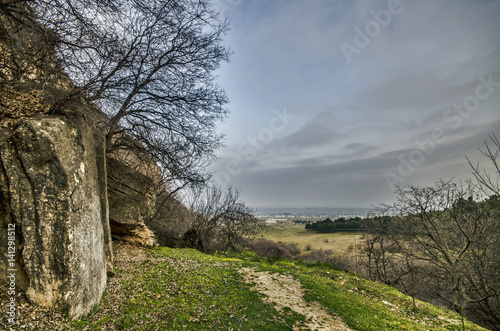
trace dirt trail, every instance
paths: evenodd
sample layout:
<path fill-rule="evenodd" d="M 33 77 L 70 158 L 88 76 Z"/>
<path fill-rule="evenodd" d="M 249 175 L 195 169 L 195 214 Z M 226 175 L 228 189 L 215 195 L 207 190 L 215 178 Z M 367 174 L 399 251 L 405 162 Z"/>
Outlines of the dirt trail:
<path fill-rule="evenodd" d="M 269 272 L 259 272 L 249 268 L 242 268 L 240 271 L 244 278 L 246 283 L 251 284 L 257 291 L 266 295 L 265 301 L 274 304 L 278 311 L 287 306 L 295 312 L 305 316 L 308 330 L 352 330 L 338 317 L 332 317 L 318 302 L 308 303 L 303 299 L 304 292 L 300 282 L 291 277 L 278 274 L 272 274 Z"/>

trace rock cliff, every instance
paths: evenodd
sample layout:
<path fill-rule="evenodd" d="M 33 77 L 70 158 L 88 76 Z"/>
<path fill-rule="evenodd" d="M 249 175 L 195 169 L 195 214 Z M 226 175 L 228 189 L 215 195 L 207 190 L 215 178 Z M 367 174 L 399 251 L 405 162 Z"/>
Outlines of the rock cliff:
<path fill-rule="evenodd" d="M 103 141 L 96 141 L 97 137 L 82 117 L 40 117 L 21 120 L 13 129 L 2 129 L 0 144 L 0 185 L 1 223 L 4 229 L 10 224 L 16 224 L 15 265 L 10 267 L 17 270 L 16 279 L 17 286 L 24 290 L 29 300 L 39 305 L 58 308 L 67 312 L 72 316 L 79 316 L 88 312 L 100 299 L 106 285 L 106 264 L 111 265 L 111 242 L 107 225 L 106 180 L 102 177 L 105 172 Z M 6 231 L 2 231 L 0 238 L 1 248 L 7 247 Z M 2 265 L 7 266 L 7 255 L 2 253 Z"/>
<path fill-rule="evenodd" d="M 110 120 L 102 111 L 84 99 L 58 64 L 51 44 L 44 45 L 49 34 L 38 35 L 39 30 L 14 24 L 0 15 L 0 57 L 3 61 L 0 84 L 0 283 L 10 283 L 6 276 L 15 270 L 16 291 L 22 290 L 32 303 L 65 311 L 74 317 L 87 313 L 100 299 L 106 285 L 106 274 L 113 273 L 112 231 L 115 238 L 150 246 L 157 244 L 155 237 L 145 224 L 155 213 L 157 183 L 161 180 L 161 173 L 154 163 L 148 162 L 145 173 L 143 164 L 135 162 L 133 157 L 118 154 L 108 157 L 101 130 Z M 39 50 L 40 58 L 34 58 L 31 49 Z M 15 251 L 8 251 L 8 243 L 14 243 Z M 15 226 L 15 238 L 8 235 Z M 20 72 L 19 62 L 25 65 Z"/>
<path fill-rule="evenodd" d="M 136 170 L 131 166 L 122 161 L 108 155 L 107 162 L 107 169 L 109 209 L 109 217 L 112 236 L 117 239 L 147 246 L 155 246 L 157 243 L 154 233 L 144 224 L 149 221 L 155 214 L 156 195 L 156 189 L 157 185 L 152 178 Z"/>

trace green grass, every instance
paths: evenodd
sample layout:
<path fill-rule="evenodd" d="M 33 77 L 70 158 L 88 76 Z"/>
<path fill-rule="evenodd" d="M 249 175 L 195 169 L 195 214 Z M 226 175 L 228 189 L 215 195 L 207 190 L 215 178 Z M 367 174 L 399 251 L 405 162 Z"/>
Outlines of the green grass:
<path fill-rule="evenodd" d="M 265 302 L 262 295 L 245 283 L 238 271 L 242 267 L 250 267 L 256 270 L 289 275 L 300 281 L 306 292 L 305 301 L 317 301 L 334 316 L 339 316 L 351 327 L 357 330 L 460 330 L 459 316 L 426 303 L 418 302 L 418 312 L 414 315 L 410 298 L 387 286 L 360 279 L 355 275 L 335 270 L 323 265 L 312 265 L 299 261 L 292 262 L 286 260 L 270 263 L 250 252 L 223 254 L 208 256 L 191 249 L 156 248 L 149 251 L 147 259 L 128 270 L 118 270 L 122 285 L 121 295 L 107 293 L 98 308 L 85 318 L 72 322 L 72 330 L 88 330 L 126 329 L 131 330 L 289 330 L 295 326 L 304 326 L 305 317 L 287 308 L 278 312 L 273 305 Z M 474 324 L 467 322 L 467 330 L 483 330 Z"/>
<path fill-rule="evenodd" d="M 305 301 L 317 301 L 333 315 L 338 315 L 351 327 L 357 330 L 462 330 L 460 316 L 453 312 L 417 300 L 417 313 L 413 314 L 412 302 L 411 298 L 388 286 L 362 279 L 354 274 L 332 269 L 325 265 L 314 265 L 299 261 L 292 262 L 283 260 L 273 264 L 262 262 L 257 264 L 259 270 L 291 275 L 301 282 L 306 291 Z M 466 320 L 466 330 L 484 330 L 484 329 Z M 257 266 L 253 261 L 250 265 Z"/>
<path fill-rule="evenodd" d="M 263 302 L 260 294 L 246 286 L 237 270 L 241 264 L 240 260 L 208 256 L 191 249 L 180 249 L 158 248 L 148 252 L 153 262 L 147 261 L 137 266 L 138 273 L 122 282 L 124 297 L 121 302 L 110 302 L 105 294 L 100 309 L 108 309 L 110 305 L 117 306 L 118 314 L 97 319 L 92 314 L 81 320 L 72 323 L 74 329 L 106 330 L 111 327 L 130 330 L 246 330 L 289 330 L 297 322 L 303 318 L 292 312 L 278 313 L 271 304 Z"/>

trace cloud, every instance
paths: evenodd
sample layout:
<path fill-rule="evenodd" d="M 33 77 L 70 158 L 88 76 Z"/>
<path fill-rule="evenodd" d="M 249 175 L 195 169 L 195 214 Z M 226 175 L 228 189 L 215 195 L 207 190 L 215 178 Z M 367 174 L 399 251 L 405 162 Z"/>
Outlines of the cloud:
<path fill-rule="evenodd" d="M 340 128 L 335 127 L 336 119 L 334 114 L 330 112 L 323 112 L 303 126 L 300 130 L 280 139 L 278 143 L 279 146 L 294 149 L 300 149 L 312 147 L 316 148 L 317 147 L 333 143 L 337 139 L 341 137 Z"/>
<path fill-rule="evenodd" d="M 233 60 L 222 73 L 222 86 L 228 86 L 232 114 L 227 125 L 235 132 L 228 135 L 228 146 L 218 167 L 225 170 L 224 162 L 237 161 L 242 171 L 231 178 L 252 205 L 341 206 L 358 206 L 393 198 L 383 172 L 396 171 L 402 157 L 406 157 L 439 128 L 446 137 L 408 179 L 408 183 L 431 184 L 438 178 L 454 175 L 461 177 L 471 175 L 464 155 L 480 158 L 476 151 L 491 132 L 500 132 L 500 86 L 485 100 L 481 101 L 477 110 L 464 115 L 453 113 L 455 104 L 463 104 L 467 97 L 474 96 L 481 77 L 494 73 L 494 81 L 500 81 L 500 1 L 486 0 L 475 1 L 455 0 L 417 1 L 401 0 L 403 12 L 392 16 L 390 23 L 347 63 L 339 45 L 343 41 L 352 43 L 358 27 L 362 29 L 373 19 L 371 12 L 387 9 L 388 1 L 268 0 L 259 2 L 245 1 L 231 12 L 233 27 L 228 40 L 235 52 Z M 242 157 L 238 150 L 246 135 L 255 136 L 267 124 L 272 109 L 284 106 L 301 117 L 256 152 L 253 158 Z"/>
<path fill-rule="evenodd" d="M 384 175 L 388 170 L 396 174 L 402 158 L 407 159 L 412 152 L 421 148 L 417 146 L 373 154 L 379 148 L 360 144 L 351 144 L 343 147 L 343 151 L 358 151 L 357 158 L 344 158 L 338 155 L 321 156 L 299 160 L 294 165 L 249 171 L 235 178 L 235 183 L 245 188 L 244 197 L 257 206 L 294 206 L 298 207 L 311 206 L 367 206 L 394 200 L 394 195 Z M 466 160 L 466 154 L 473 160 L 481 161 L 484 166 L 491 168 L 477 150 L 488 137 L 484 132 L 500 132 L 500 119 L 485 127 L 477 126 L 468 127 L 461 131 L 448 131 L 445 141 L 435 146 L 431 155 L 425 157 L 423 164 L 415 167 L 414 173 L 401 184 L 431 185 L 440 178 L 445 179 L 471 177 L 471 170 Z M 363 152 L 372 153 L 373 156 L 362 157 Z"/>

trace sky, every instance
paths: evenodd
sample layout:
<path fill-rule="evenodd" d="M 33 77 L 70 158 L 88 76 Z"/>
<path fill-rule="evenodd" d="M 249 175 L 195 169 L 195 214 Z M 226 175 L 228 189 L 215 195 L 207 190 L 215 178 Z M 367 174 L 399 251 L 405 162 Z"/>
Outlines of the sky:
<path fill-rule="evenodd" d="M 230 63 L 224 63 L 217 72 L 219 85 L 225 89 L 230 100 L 228 119 L 217 127 L 225 136 L 225 147 L 217 151 L 218 161 L 210 167 L 218 184 L 238 187 L 246 204 L 257 208 L 280 207 L 367 207 L 394 201 L 396 185 L 431 185 L 439 179 L 463 179 L 473 177 L 465 156 L 485 167 L 490 166 L 478 150 L 493 132 L 500 136 L 500 1 L 486 0 L 252 0 L 218 0 L 218 8 L 232 23 L 224 42 L 233 52 Z"/>

